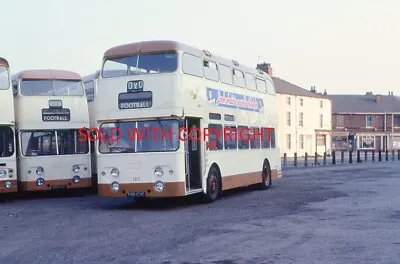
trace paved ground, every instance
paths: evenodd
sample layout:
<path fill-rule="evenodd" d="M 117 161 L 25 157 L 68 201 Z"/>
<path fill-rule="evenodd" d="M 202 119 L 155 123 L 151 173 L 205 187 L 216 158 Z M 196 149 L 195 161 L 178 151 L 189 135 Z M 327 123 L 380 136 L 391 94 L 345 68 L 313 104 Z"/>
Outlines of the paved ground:
<path fill-rule="evenodd" d="M 286 171 L 285 178 L 275 183 L 272 189 L 265 191 L 244 190 L 231 192 L 215 203 L 198 205 L 187 199 L 153 203 L 141 207 L 128 199 L 107 199 L 94 196 L 66 195 L 18 198 L 0 202 L 0 263 L 58 263 L 217 263 L 221 264 L 254 263 L 302 263 L 307 264 L 354 263 L 400 263 L 400 201 L 399 194 L 400 184 L 399 163 L 384 164 L 357 164 L 334 167 L 301 169 Z"/>

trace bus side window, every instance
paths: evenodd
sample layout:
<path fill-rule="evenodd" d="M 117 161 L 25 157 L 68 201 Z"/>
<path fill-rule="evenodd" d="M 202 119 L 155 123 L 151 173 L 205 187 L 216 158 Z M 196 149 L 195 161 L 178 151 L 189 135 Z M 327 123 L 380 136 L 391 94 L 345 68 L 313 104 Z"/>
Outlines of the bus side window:
<path fill-rule="evenodd" d="M 262 148 L 270 148 L 271 144 L 270 144 L 272 140 L 271 130 L 270 128 L 262 127 L 262 139 L 261 137 L 262 143 Z"/>
<path fill-rule="evenodd" d="M 276 137 L 275 133 L 275 129 L 273 128 L 270 130 L 271 134 L 271 148 L 276 148 L 276 140 L 275 135 Z"/>
<path fill-rule="evenodd" d="M 187 74 L 203 78 L 203 70 L 202 63 L 202 59 L 196 56 L 190 54 L 184 53 L 182 56 L 182 69 L 185 74 Z"/>
<path fill-rule="evenodd" d="M 208 129 L 209 134 L 208 139 L 208 146 L 209 150 L 219 150 L 223 149 L 223 132 L 222 125 L 216 124 L 209 124 Z"/>
<path fill-rule="evenodd" d="M 260 130 L 258 127 L 251 127 L 250 130 L 250 145 L 251 149 L 259 149 L 260 147 L 260 141 L 261 137 Z"/>
<path fill-rule="evenodd" d="M 250 132 L 248 127 L 246 126 L 238 126 L 238 148 L 241 149 L 249 149 L 250 136 L 249 132 Z"/>
<path fill-rule="evenodd" d="M 225 126 L 224 129 L 224 139 L 225 149 L 230 149 L 228 150 L 237 149 L 237 130 L 235 126 Z"/>

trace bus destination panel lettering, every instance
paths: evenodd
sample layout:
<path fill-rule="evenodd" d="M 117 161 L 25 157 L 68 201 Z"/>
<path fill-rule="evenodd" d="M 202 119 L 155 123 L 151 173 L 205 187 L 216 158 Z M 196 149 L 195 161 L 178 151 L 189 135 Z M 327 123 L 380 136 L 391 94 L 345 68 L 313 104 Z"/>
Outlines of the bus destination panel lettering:
<path fill-rule="evenodd" d="M 144 92 L 126 93 L 120 93 L 118 96 L 118 105 L 119 109 L 132 109 L 151 108 L 152 106 L 152 92 L 150 91 L 142 91 Z"/>
<path fill-rule="evenodd" d="M 61 108 L 62 109 L 42 109 L 42 121 L 47 122 L 58 122 L 56 121 L 66 122 L 70 121 L 70 110 Z"/>

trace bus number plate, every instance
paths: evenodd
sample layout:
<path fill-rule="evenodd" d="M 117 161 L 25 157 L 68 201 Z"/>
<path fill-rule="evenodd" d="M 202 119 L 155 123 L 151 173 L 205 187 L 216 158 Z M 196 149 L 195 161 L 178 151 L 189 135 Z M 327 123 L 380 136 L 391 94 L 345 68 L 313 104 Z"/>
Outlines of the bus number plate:
<path fill-rule="evenodd" d="M 145 192 L 128 192 L 127 195 L 129 197 L 145 197 Z"/>
<path fill-rule="evenodd" d="M 65 185 L 53 185 L 52 184 L 51 189 L 65 189 L 68 187 Z"/>

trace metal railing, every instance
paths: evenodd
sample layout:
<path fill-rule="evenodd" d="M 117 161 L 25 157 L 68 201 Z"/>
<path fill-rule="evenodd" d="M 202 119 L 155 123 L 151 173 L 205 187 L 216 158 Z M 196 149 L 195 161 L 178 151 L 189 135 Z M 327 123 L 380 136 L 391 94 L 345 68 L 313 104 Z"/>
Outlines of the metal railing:
<path fill-rule="evenodd" d="M 327 165 L 348 164 L 354 163 L 373 162 L 379 162 L 400 161 L 400 150 L 388 150 L 384 151 L 380 150 L 376 151 L 372 150 L 358 150 L 354 151 L 332 151 L 330 156 L 323 152 L 323 155 L 318 155 L 318 153 L 314 153 L 311 157 L 308 153 L 304 153 L 300 158 L 296 152 L 293 157 L 288 158 L 285 152 L 282 158 L 282 167 L 285 168 L 296 167 L 319 166 Z"/>

